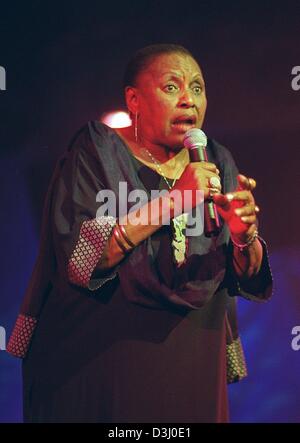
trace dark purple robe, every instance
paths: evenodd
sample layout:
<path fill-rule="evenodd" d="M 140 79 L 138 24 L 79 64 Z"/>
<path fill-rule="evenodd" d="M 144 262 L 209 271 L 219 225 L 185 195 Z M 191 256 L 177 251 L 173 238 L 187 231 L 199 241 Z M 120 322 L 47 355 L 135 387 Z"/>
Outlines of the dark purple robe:
<path fill-rule="evenodd" d="M 128 183 L 128 191 L 135 189 L 151 190 L 163 187 L 164 182 L 160 176 L 135 158 L 115 131 L 98 122 L 91 122 L 77 133 L 70 147 L 58 163 L 51 181 L 46 201 L 39 256 L 14 330 L 8 346 L 8 352 L 23 358 L 24 398 L 24 420 L 30 422 L 228 422 L 227 382 L 237 381 L 247 374 L 236 321 L 236 296 L 242 296 L 252 300 L 265 301 L 270 297 L 272 282 L 265 243 L 261 240 L 264 252 L 262 267 L 258 275 L 242 285 L 238 282 L 232 266 L 232 246 L 227 226 L 223 224 L 221 232 L 215 240 L 202 235 L 188 238 L 188 250 L 186 262 L 178 268 L 172 259 L 170 226 L 164 226 L 137 247 L 105 277 L 96 274 L 94 266 L 103 243 L 99 246 L 95 219 L 98 206 L 96 196 L 100 189 L 111 189 L 118 196 L 119 181 Z M 209 161 L 214 162 L 220 170 L 223 193 L 233 191 L 236 186 L 237 169 L 229 151 L 210 139 L 207 148 Z M 73 259 L 73 275 L 80 269 L 88 279 L 88 285 L 80 285 L 70 275 L 70 263 Z M 83 271 L 76 251 L 89 246 L 87 258 L 89 264 Z"/>

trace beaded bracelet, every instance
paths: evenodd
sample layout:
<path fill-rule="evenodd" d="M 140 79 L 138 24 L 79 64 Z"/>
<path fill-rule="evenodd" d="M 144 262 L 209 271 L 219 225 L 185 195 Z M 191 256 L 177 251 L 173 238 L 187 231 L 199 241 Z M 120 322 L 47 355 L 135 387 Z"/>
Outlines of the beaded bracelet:
<path fill-rule="evenodd" d="M 242 251 L 247 248 L 255 241 L 258 236 L 258 232 L 256 229 L 253 234 L 249 240 L 245 243 L 240 244 L 234 241 L 232 237 L 231 236 L 231 240 L 234 246 L 236 246 L 239 250 L 240 252 L 244 252 Z"/>

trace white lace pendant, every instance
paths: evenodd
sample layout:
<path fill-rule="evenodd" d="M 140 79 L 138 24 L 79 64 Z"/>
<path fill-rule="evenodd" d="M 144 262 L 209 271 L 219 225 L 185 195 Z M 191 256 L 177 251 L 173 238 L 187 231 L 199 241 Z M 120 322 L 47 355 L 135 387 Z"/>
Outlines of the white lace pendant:
<path fill-rule="evenodd" d="M 188 214 L 184 213 L 171 220 L 171 225 L 173 237 L 172 241 L 173 255 L 175 264 L 179 267 L 184 263 L 186 259 L 187 247 L 187 240 L 185 235 L 185 231 L 188 218 Z"/>

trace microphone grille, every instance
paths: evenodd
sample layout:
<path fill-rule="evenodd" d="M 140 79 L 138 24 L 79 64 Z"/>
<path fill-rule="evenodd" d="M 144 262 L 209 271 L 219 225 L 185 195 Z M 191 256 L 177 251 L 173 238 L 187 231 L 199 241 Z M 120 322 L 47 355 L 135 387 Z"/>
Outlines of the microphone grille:
<path fill-rule="evenodd" d="M 204 132 L 201 129 L 197 128 L 192 128 L 185 133 L 183 142 L 185 148 L 190 149 L 196 146 L 201 146 L 206 147 L 207 143 L 207 137 Z"/>

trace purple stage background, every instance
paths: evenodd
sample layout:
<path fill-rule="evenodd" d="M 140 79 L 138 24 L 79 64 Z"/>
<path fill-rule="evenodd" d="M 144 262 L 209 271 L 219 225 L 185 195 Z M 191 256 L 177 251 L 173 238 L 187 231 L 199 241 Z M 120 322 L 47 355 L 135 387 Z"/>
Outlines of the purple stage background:
<path fill-rule="evenodd" d="M 300 246 L 297 225 L 299 218 L 299 184 L 300 92 L 292 89 L 292 67 L 300 65 L 299 34 L 300 2 L 257 2 L 207 1 L 174 2 L 148 1 L 115 2 L 105 6 L 100 2 L 57 3 L 32 1 L 1 5 L 0 30 L 0 65 L 6 69 L 6 90 L 0 92 L 1 203 L 1 270 L 0 325 L 9 337 L 36 257 L 43 200 L 54 164 L 76 130 L 91 119 L 99 119 L 103 112 L 124 107 L 121 84 L 123 70 L 130 55 L 137 49 L 150 43 L 171 42 L 183 44 L 193 52 L 202 66 L 207 85 L 208 109 L 204 130 L 231 150 L 242 172 L 257 179 L 256 200 L 261 209 L 260 232 L 268 243 L 275 284 L 274 297 L 268 304 L 258 304 L 239 300 L 240 326 L 250 375 L 243 382 L 230 386 L 231 420 L 235 422 L 300 422 L 300 352 L 292 349 L 292 328 L 300 324 Z M 0 350 L 0 422 L 22 422 L 21 387 L 21 362 Z"/>

